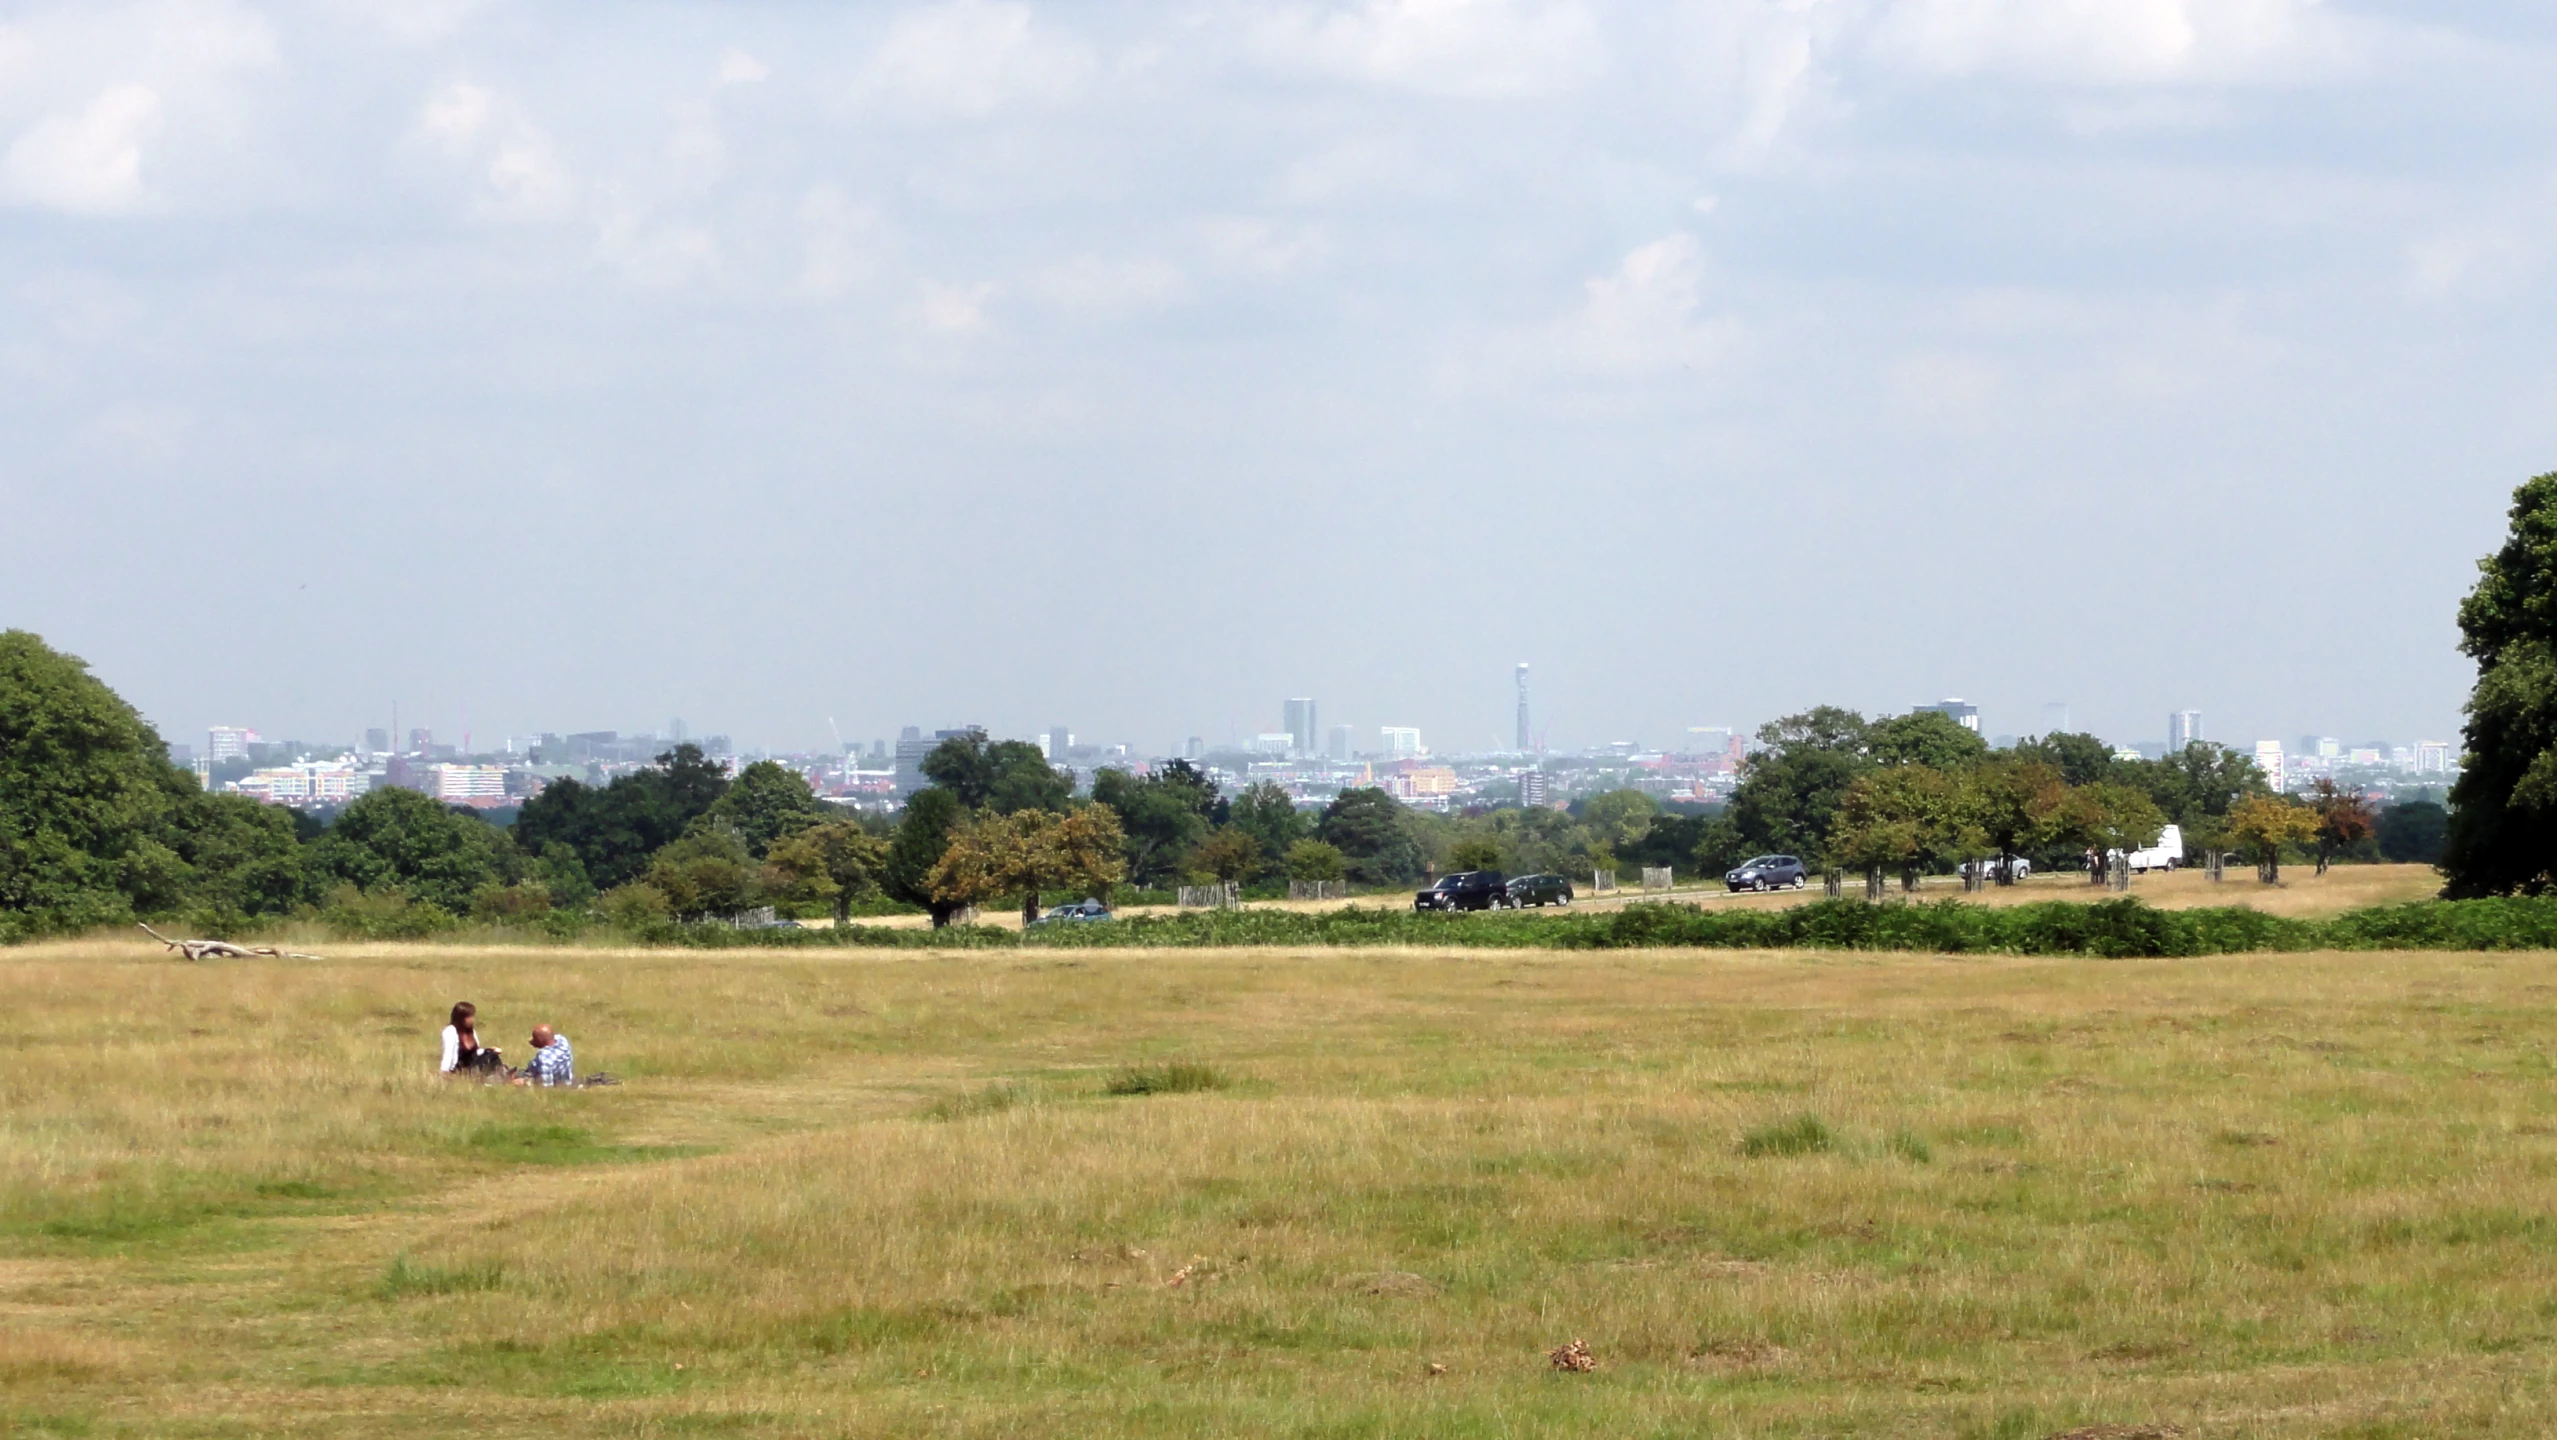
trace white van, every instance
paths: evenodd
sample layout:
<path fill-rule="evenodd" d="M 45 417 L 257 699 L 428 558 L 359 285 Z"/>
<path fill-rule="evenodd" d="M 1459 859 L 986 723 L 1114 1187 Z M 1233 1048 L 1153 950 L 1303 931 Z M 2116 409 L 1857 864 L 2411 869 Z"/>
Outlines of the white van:
<path fill-rule="evenodd" d="M 2123 861 L 2134 874 L 2157 870 L 2172 870 L 2180 867 L 2183 861 L 2184 845 L 2179 825 L 2167 824 L 2155 842 L 2149 847 L 2132 852 L 2125 858 L 2119 851 L 2111 852 L 2114 859 Z"/>

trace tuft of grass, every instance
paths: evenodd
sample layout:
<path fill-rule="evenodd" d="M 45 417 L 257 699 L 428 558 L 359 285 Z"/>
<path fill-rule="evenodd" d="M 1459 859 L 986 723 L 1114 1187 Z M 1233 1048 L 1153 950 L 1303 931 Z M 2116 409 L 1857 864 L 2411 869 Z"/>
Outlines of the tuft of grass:
<path fill-rule="evenodd" d="M 453 1294 L 494 1290 L 502 1283 L 503 1267 L 494 1264 L 456 1269 L 451 1269 L 413 1264 L 404 1251 L 395 1256 L 373 1291 L 377 1299 L 392 1301 L 412 1296 Z"/>
<path fill-rule="evenodd" d="M 1740 1154 L 1750 1157 L 1789 1156 L 1826 1152 L 1834 1148 L 1836 1136 L 1819 1116 L 1807 1112 L 1749 1130 L 1744 1136 L 1739 1147 Z"/>
<path fill-rule="evenodd" d="M 1226 1077 L 1214 1068 L 1194 1062 L 1165 1062 L 1151 1065 L 1123 1067 L 1109 1076 L 1104 1085 L 1104 1093 L 1114 1096 L 1132 1096 L 1197 1092 L 1221 1089 L 1228 1083 Z"/>
<path fill-rule="evenodd" d="M 1889 1152 L 1915 1164 L 1931 1163 L 1933 1156 L 1932 1147 L 1924 1137 L 1912 1130 L 1903 1127 L 1894 1131 L 1886 1141 Z"/>
<path fill-rule="evenodd" d="M 964 1092 L 936 1100 L 923 1111 L 925 1118 L 936 1120 L 953 1120 L 1000 1113 L 1030 1104 L 1034 1098 L 1028 1086 L 1020 1081 L 1003 1081 L 974 1091 Z"/>

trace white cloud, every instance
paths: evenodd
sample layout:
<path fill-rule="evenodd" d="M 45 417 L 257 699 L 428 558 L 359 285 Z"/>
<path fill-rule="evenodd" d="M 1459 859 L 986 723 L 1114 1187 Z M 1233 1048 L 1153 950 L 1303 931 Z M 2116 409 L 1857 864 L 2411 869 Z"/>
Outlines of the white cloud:
<path fill-rule="evenodd" d="M 2006 385 L 2000 369 L 1991 361 L 1976 354 L 1932 351 L 1905 356 L 1893 365 L 1886 380 L 1883 409 L 1890 418 L 1905 425 L 1975 434 L 1993 425 L 2005 401 Z"/>
<path fill-rule="evenodd" d="M 1694 365 L 1715 360 L 1736 336 L 1732 323 L 1699 317 L 1704 268 L 1700 246 L 1694 236 L 1679 232 L 1629 251 L 1613 272 L 1584 282 L 1581 303 L 1562 323 L 1562 351 L 1582 367 L 1601 372 L 1632 375 Z"/>
<path fill-rule="evenodd" d="M 751 55 L 739 49 L 729 49 L 722 56 L 715 74 L 720 84 L 727 85 L 753 84 L 763 82 L 770 74 L 768 67 Z"/>
<path fill-rule="evenodd" d="M 478 182 L 473 203 L 481 213 L 495 218 L 543 219 L 565 211 L 572 199 L 572 182 L 550 139 L 488 88 L 468 82 L 453 82 L 431 96 L 420 111 L 416 129 L 429 145 L 473 174 Z"/>
<path fill-rule="evenodd" d="M 50 115 L 19 136 L 0 160 L 12 193 L 27 203 L 76 214 L 111 214 L 133 211 L 143 204 L 142 147 L 162 123 L 162 104 L 158 94 L 145 86 L 126 84 L 107 89 L 77 113 Z"/>
<path fill-rule="evenodd" d="M 2410 247 L 2408 257 L 2411 287 L 2418 296 L 2439 299 L 2461 293 L 2489 295 L 2507 292 L 2529 277 L 2537 258 L 2534 246 L 2519 230 L 2509 225 L 2491 224 L 2432 233 Z"/>
<path fill-rule="evenodd" d="M 1270 61 L 1375 85 L 1449 96 L 1508 96 L 1560 90 L 1588 80 L 1602 68 L 1604 56 L 1596 25 L 1582 6 L 1553 0 L 1367 0 L 1347 8 L 1287 7 L 1262 15 L 1253 29 L 1257 46 Z"/>
<path fill-rule="evenodd" d="M 804 195 L 798 206 L 802 245 L 797 287 L 805 296 L 829 301 L 873 283 L 882 272 L 887 240 L 880 216 L 872 209 L 857 205 L 833 186 L 817 186 Z"/>
<path fill-rule="evenodd" d="M 956 0 L 903 16 L 892 26 L 857 86 L 861 99 L 915 119 L 984 118 L 1013 105 L 1054 102 L 1077 93 L 1095 69 L 1095 61 L 1087 46 L 1035 27 L 1028 5 L 977 0 Z"/>
<path fill-rule="evenodd" d="M 1317 265 L 1330 253 L 1330 242 L 1322 228 L 1310 226 L 1280 226 L 1255 215 L 1208 216 L 1192 226 L 1200 248 L 1209 265 L 1219 271 L 1262 279 L 1276 279 Z"/>
<path fill-rule="evenodd" d="M 2356 30 L 2318 0 L 1891 0 L 1871 36 L 1875 52 L 1887 60 L 1926 73 L 1950 76 L 2002 74 L 2063 85 L 2129 85 L 2159 83 L 2219 83 L 2295 79 L 2351 64 L 2362 48 Z"/>
<path fill-rule="evenodd" d="M 941 333 L 962 334 L 979 332 L 989 328 L 990 321 L 985 309 L 994 292 L 994 286 L 984 282 L 962 285 L 926 281 L 922 287 L 919 305 L 921 319 L 927 328 Z"/>
<path fill-rule="evenodd" d="M 1187 294 L 1187 282 L 1179 268 L 1163 260 L 1148 258 L 1116 260 L 1087 255 L 1035 270 L 1022 287 L 1042 302 L 1058 309 L 1089 314 L 1114 314 L 1165 307 L 1178 302 Z"/>

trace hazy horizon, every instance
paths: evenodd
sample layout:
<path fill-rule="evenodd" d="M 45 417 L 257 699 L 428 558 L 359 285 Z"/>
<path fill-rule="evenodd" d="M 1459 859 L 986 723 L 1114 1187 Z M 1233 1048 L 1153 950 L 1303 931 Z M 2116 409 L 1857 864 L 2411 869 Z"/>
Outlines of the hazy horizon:
<path fill-rule="evenodd" d="M 2456 652 L 2455 612 L 2520 480 L 2557 467 L 2557 364 L 2542 354 L 2557 233 L 2557 14 L 2518 5 L 2231 0 L 1370 1 L 1366 3 L 563 7 L 471 0 L 34 4 L 0 21 L 1 620 L 82 657 L 177 742 L 219 723 L 341 744 L 391 720 L 456 737 L 665 724 L 786 750 L 968 723 L 1161 749 L 1277 729 L 1285 697 L 1316 696 L 1323 725 L 1415 725 L 1435 750 L 1506 743 L 1516 662 L 1533 663 L 1537 728 L 1555 750 L 1759 721 L 1826 702 L 1882 713 L 1960 695 L 1992 734 L 2035 732 L 2046 700 L 2121 743 L 2163 738 L 2167 711 L 2201 709 L 2211 738 L 2453 739 L 2473 670 Z"/>

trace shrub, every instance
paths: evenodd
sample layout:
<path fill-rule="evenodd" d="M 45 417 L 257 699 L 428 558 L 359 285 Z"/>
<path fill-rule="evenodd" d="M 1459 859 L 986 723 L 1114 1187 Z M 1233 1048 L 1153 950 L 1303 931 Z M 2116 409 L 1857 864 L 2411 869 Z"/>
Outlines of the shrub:
<path fill-rule="evenodd" d="M 420 939 L 454 928 L 456 917 L 436 905 L 413 900 L 400 889 L 385 889 L 368 892 L 344 884 L 333 891 L 318 915 L 322 923 L 341 937 L 363 939 Z"/>
<path fill-rule="evenodd" d="M 1922 1164 L 1931 1163 L 1933 1156 L 1931 1146 L 1924 1137 L 1906 1128 L 1894 1130 L 1887 1142 L 1887 1149 L 1893 1154 L 1913 1163 Z"/>
<path fill-rule="evenodd" d="M 1753 1157 L 1792 1156 L 1829 1151 L 1834 1146 L 1834 1136 L 1824 1122 L 1814 1114 L 1804 1113 L 1751 1130 L 1744 1135 L 1739 1147 L 1741 1155 Z"/>
<path fill-rule="evenodd" d="M 673 910 L 665 894 L 654 886 L 643 881 L 634 881 L 605 892 L 596 900 L 594 908 L 599 917 L 614 928 L 629 931 L 641 931 L 652 925 L 667 922 Z"/>
<path fill-rule="evenodd" d="M 1152 1065 L 1125 1067 L 1115 1072 L 1105 1081 L 1104 1090 L 1108 1095 L 1123 1096 L 1199 1092 L 1223 1088 L 1227 1082 L 1219 1072 L 1206 1065 L 1188 1062 L 1167 1062 Z"/>

